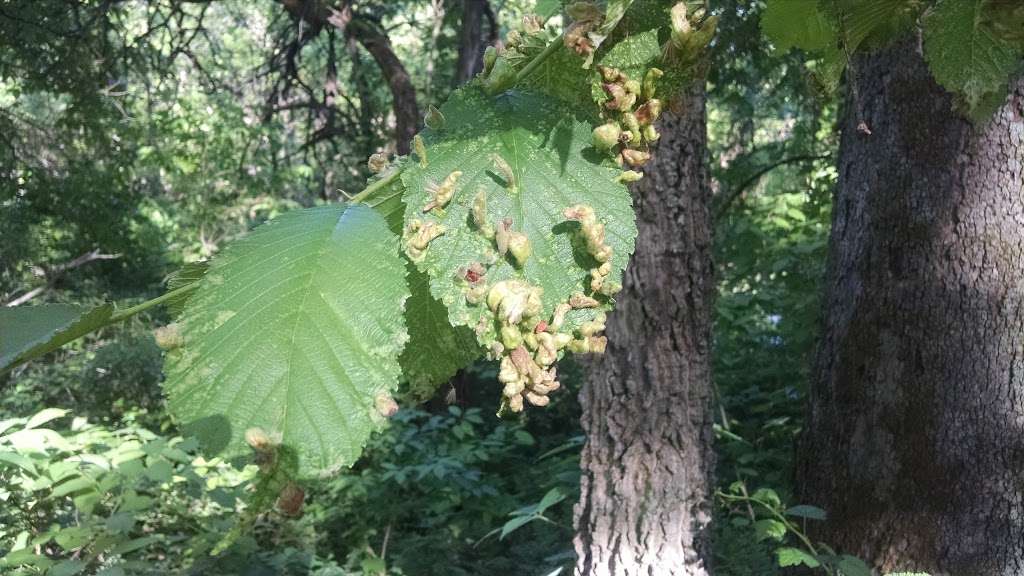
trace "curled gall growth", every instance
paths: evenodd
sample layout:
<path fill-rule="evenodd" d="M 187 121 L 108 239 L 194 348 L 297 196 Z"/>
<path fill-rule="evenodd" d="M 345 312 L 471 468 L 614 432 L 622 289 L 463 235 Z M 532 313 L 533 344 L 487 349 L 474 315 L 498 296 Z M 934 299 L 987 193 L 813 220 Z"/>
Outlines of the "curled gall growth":
<path fill-rule="evenodd" d="M 463 173 L 460 171 L 454 171 L 447 176 L 440 185 L 432 183 L 428 185 L 427 191 L 430 196 L 430 200 L 421 211 L 425 213 L 435 209 L 442 209 L 447 206 L 453 197 L 456 190 L 456 183 Z"/>
<path fill-rule="evenodd" d="M 673 66 L 687 66 L 696 63 L 712 39 L 717 28 L 718 16 L 706 17 L 706 12 L 703 8 L 699 8 L 690 14 L 685 2 L 678 2 L 671 10 L 671 31 L 670 38 L 662 48 L 662 60 L 666 63 Z"/>
<path fill-rule="evenodd" d="M 277 455 L 281 440 L 280 434 L 270 435 L 260 427 L 254 427 L 246 430 L 244 436 L 246 442 L 254 452 L 254 462 L 262 473 L 266 474 L 272 472 L 277 461 Z"/>
<path fill-rule="evenodd" d="M 418 219 L 412 219 L 405 229 L 403 235 L 403 240 L 408 257 L 414 262 L 422 261 L 425 255 L 425 252 L 431 241 L 442 235 L 446 232 L 446 228 L 442 225 L 432 221 L 424 222 Z"/>
<path fill-rule="evenodd" d="M 492 154 L 491 157 L 495 170 L 505 181 L 505 186 L 511 194 L 517 192 L 517 185 L 515 175 L 511 167 L 505 159 L 498 154 Z"/>
<path fill-rule="evenodd" d="M 418 134 L 413 137 L 413 145 L 414 151 L 418 158 L 420 167 L 423 168 L 427 168 L 428 164 L 426 146 L 421 136 Z"/>
<path fill-rule="evenodd" d="M 593 131 L 593 143 L 596 148 L 603 151 L 608 151 L 620 143 L 620 138 L 622 134 L 622 130 L 617 123 L 607 123 L 596 127 Z"/>
<path fill-rule="evenodd" d="M 492 239 L 495 235 L 495 230 L 488 220 L 487 213 L 487 193 L 485 188 L 481 187 L 478 191 L 473 200 L 471 212 L 474 225 L 486 239 Z"/>
<path fill-rule="evenodd" d="M 367 166 L 370 171 L 376 174 L 380 174 L 387 169 L 389 165 L 388 156 L 387 154 L 378 152 L 371 155 L 367 162 Z"/>

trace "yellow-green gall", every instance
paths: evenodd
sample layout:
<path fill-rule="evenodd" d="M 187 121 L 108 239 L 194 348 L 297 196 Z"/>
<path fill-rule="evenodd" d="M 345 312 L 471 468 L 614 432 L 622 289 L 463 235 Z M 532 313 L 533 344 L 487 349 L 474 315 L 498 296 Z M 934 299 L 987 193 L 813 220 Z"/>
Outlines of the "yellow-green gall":
<path fill-rule="evenodd" d="M 643 80 L 642 93 L 642 97 L 645 99 L 650 99 L 656 97 L 657 81 L 664 75 L 663 71 L 657 68 L 649 68 L 646 73 Z"/>
<path fill-rule="evenodd" d="M 622 172 L 617 179 L 618 182 L 626 184 L 638 181 L 643 178 L 643 174 L 639 172 L 631 170 L 627 170 Z"/>
<path fill-rule="evenodd" d="M 169 351 L 180 347 L 184 342 L 183 336 L 177 323 L 172 323 L 154 330 L 154 338 L 157 345 L 161 350 Z"/>
<path fill-rule="evenodd" d="M 428 165 L 426 146 L 421 136 L 418 134 L 413 137 L 413 149 L 419 160 L 419 164 L 421 168 L 426 168 Z"/>
<path fill-rule="evenodd" d="M 456 190 L 457 181 L 462 175 L 462 171 L 454 171 L 448 175 L 440 185 L 431 183 L 426 190 L 432 199 L 422 209 L 423 212 L 428 212 L 436 208 L 443 208 L 448 205 L 453 197 Z"/>
<path fill-rule="evenodd" d="M 433 105 L 429 105 L 428 110 L 424 118 L 424 125 L 431 129 L 439 131 L 445 128 L 446 120 L 442 112 Z"/>
<path fill-rule="evenodd" d="M 507 247 L 510 254 L 511 254 L 518 268 L 523 267 L 532 253 L 532 249 L 531 244 L 528 238 L 525 234 L 517 232 L 513 232 L 509 234 Z"/>
<path fill-rule="evenodd" d="M 594 147 L 600 150 L 609 150 L 618 144 L 622 132 L 617 123 L 611 122 L 595 127 L 592 133 L 592 140 Z"/>
<path fill-rule="evenodd" d="M 378 152 L 371 155 L 367 162 L 367 166 L 371 172 L 378 174 L 387 169 L 389 164 L 387 154 Z"/>
<path fill-rule="evenodd" d="M 498 154 L 492 154 L 491 159 L 494 165 L 496 171 L 505 181 L 505 186 L 510 192 L 514 192 L 517 188 L 515 175 L 511 167 L 505 159 Z"/>
<path fill-rule="evenodd" d="M 471 212 L 474 224 L 485 238 L 490 239 L 494 237 L 495 233 L 494 227 L 490 223 L 487 218 L 487 195 L 486 190 L 481 187 L 478 191 L 473 200 Z"/>

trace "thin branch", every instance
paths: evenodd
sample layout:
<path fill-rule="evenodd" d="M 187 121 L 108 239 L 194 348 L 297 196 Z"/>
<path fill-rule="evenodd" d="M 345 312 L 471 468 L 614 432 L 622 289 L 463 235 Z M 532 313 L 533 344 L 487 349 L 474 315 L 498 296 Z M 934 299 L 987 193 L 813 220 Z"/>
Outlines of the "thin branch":
<path fill-rule="evenodd" d="M 797 163 L 811 161 L 828 159 L 832 157 L 829 153 L 819 155 L 801 155 L 788 157 L 763 167 L 745 180 L 733 190 L 729 192 L 713 211 L 713 219 L 716 221 L 720 220 L 727 212 L 731 205 L 747 191 L 750 187 L 754 185 L 765 175 L 769 172 L 781 166 Z"/>

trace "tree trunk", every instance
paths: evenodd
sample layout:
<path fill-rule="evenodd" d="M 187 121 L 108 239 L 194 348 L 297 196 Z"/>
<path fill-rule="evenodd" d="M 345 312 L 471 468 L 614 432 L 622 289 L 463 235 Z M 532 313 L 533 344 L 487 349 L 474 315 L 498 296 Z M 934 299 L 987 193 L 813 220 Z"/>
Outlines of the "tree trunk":
<path fill-rule="evenodd" d="M 883 570 L 910 570 L 969 576 L 1024 574 L 1024 500 L 1021 489 L 1024 481 L 1024 265 L 1024 82 L 1015 81 L 1011 98 L 990 122 L 973 127 L 953 110 L 953 99 L 932 80 L 915 39 L 855 60 L 857 102 L 851 100 L 850 109 L 859 109 L 872 134 L 856 129 L 861 119 L 851 112 L 845 121 L 834 210 L 823 332 L 811 384 L 809 413 L 798 464 L 802 501 L 827 509 L 830 519 L 816 535 L 827 544 L 869 560 Z"/>
<path fill-rule="evenodd" d="M 456 86 L 460 86 L 471 79 L 483 69 L 482 57 L 486 45 L 493 44 L 497 37 L 497 28 L 494 15 L 487 0 L 464 0 L 461 18 L 461 27 L 458 58 L 456 66 L 455 82 Z M 486 44 L 483 34 L 483 20 L 486 15 L 489 25 L 489 33 Z"/>
<path fill-rule="evenodd" d="M 609 343 L 606 354 L 593 360 L 586 385 L 580 395 L 587 441 L 582 453 L 581 498 L 575 509 L 577 575 L 703 575 L 708 573 L 708 533 L 713 467 L 710 364 L 710 327 L 714 288 L 711 255 L 710 189 L 706 164 L 706 125 L 703 87 L 681 98 L 681 113 L 663 113 L 660 129 L 662 134 L 644 178 L 633 188 L 639 228 L 636 250 L 607 328 Z"/>

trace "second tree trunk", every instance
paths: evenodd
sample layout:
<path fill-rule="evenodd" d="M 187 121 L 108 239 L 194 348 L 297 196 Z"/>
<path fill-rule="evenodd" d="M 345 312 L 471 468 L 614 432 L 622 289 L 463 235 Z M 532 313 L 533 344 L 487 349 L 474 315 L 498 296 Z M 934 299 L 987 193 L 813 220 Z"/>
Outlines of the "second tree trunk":
<path fill-rule="evenodd" d="M 593 360 L 581 398 L 587 441 L 582 454 L 581 500 L 576 508 L 577 574 L 585 576 L 694 576 L 707 574 L 707 524 L 710 519 L 711 474 L 713 463 L 710 399 L 710 318 L 714 290 L 711 256 L 710 192 L 705 164 L 706 131 L 703 90 L 695 88 L 694 93 L 681 99 L 682 113 L 665 112 L 660 123 L 661 136 L 642 180 L 633 188 L 640 235 L 616 307 L 608 322 L 608 346 L 606 354 Z"/>
<path fill-rule="evenodd" d="M 811 387 L 809 416 L 799 456 L 798 477 L 804 502 L 824 507 L 830 516 L 817 536 L 831 546 L 861 556 L 885 570 L 916 570 L 970 576 L 1024 574 L 1024 198 L 1024 124 L 1021 120 L 1024 85 L 1018 81 L 1008 102 L 990 122 L 973 126 L 956 112 L 953 98 L 932 80 L 916 41 L 909 40 L 894 47 L 855 59 L 856 85 L 842 139 L 827 283 L 825 324 Z M 871 133 L 857 127 L 862 119 Z"/>

